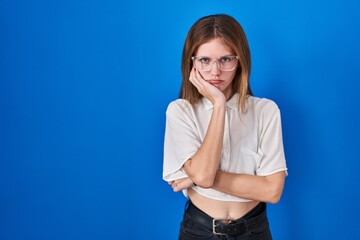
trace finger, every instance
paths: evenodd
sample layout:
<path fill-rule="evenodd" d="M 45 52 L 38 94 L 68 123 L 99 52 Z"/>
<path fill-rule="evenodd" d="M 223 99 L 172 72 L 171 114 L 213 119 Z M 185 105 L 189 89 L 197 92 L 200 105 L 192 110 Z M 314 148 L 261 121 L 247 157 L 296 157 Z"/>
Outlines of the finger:
<path fill-rule="evenodd" d="M 201 80 L 207 83 L 206 79 L 204 78 L 201 72 L 201 70 L 200 72 L 197 68 L 195 71 L 195 75 L 198 80 Z"/>
<path fill-rule="evenodd" d="M 179 191 L 177 190 L 178 188 L 178 184 L 175 180 L 171 186 L 174 192 L 175 192 Z"/>
<path fill-rule="evenodd" d="M 181 183 L 181 179 L 173 181 L 172 187 L 174 192 L 175 192 L 179 191 L 180 187 L 179 189 L 179 184 Z"/>
<path fill-rule="evenodd" d="M 180 191 L 181 190 L 181 186 L 178 185 L 180 184 L 175 184 L 174 188 L 173 186 L 173 191 L 176 192 Z"/>
<path fill-rule="evenodd" d="M 189 178 L 185 178 L 177 180 L 175 185 L 173 189 L 176 192 L 186 189 L 194 185 L 192 180 Z"/>
<path fill-rule="evenodd" d="M 200 80 L 204 80 L 199 70 L 195 69 L 195 77 Z"/>
<path fill-rule="evenodd" d="M 194 83 L 193 83 L 198 90 L 201 94 L 206 94 L 208 91 L 208 89 L 211 89 L 212 85 L 206 81 L 198 70 L 195 70 L 194 73 Z"/>
<path fill-rule="evenodd" d="M 194 80 L 196 80 L 195 77 L 196 79 L 195 74 L 195 69 L 193 68 L 190 73 L 189 77 L 189 81 L 195 85 Z"/>
<path fill-rule="evenodd" d="M 193 69 L 192 72 L 191 77 L 191 81 L 196 88 L 200 91 L 202 90 L 204 86 L 202 80 L 201 75 L 200 77 L 197 69 Z"/>

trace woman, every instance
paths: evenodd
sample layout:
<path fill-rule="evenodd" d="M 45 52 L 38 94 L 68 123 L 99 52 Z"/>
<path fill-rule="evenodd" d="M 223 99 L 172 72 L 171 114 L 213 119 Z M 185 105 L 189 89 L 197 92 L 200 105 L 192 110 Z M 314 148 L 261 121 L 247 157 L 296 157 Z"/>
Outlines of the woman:
<path fill-rule="evenodd" d="M 164 146 L 164 162 L 163 177 L 176 192 L 182 190 L 188 199 L 180 231 L 179 239 L 272 239 L 266 214 L 266 203 L 277 203 L 282 193 L 287 169 L 283 150 L 281 122 L 279 109 L 273 101 L 253 96 L 249 84 L 249 77 L 251 65 L 250 52 L 245 34 L 240 24 L 233 18 L 227 15 L 220 14 L 207 16 L 200 19 L 193 25 L 187 36 L 183 50 L 182 61 L 182 84 L 180 92 L 180 98 L 170 103 L 166 113 L 166 126 Z"/>

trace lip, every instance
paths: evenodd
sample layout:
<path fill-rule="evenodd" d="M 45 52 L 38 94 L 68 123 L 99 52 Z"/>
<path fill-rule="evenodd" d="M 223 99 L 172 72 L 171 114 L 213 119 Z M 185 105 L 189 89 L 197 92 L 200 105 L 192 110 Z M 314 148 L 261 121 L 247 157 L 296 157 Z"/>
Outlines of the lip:
<path fill-rule="evenodd" d="M 223 81 L 224 80 L 220 80 L 216 79 L 217 80 L 213 79 L 208 80 L 206 81 L 213 85 L 217 85 L 222 83 Z"/>

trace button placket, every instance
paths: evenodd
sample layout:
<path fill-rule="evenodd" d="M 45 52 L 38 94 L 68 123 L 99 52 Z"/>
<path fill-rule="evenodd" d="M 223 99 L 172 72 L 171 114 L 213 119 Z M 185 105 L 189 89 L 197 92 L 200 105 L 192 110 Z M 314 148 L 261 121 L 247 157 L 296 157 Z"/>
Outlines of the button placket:
<path fill-rule="evenodd" d="M 222 163 L 223 169 L 229 170 L 230 160 L 230 133 L 229 122 L 228 109 L 227 109 L 225 117 L 224 136 L 223 144 L 222 157 Z"/>

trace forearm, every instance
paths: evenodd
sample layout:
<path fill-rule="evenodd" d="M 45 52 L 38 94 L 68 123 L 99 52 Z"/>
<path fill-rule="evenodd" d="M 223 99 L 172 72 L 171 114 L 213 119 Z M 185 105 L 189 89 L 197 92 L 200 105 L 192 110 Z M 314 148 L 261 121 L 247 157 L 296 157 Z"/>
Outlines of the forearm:
<path fill-rule="evenodd" d="M 284 184 L 285 173 L 283 172 L 276 173 L 272 175 L 266 176 L 260 176 L 241 174 L 228 173 L 221 171 L 217 171 L 213 186 L 212 187 L 217 190 L 237 197 L 259 201 L 265 202 L 276 203 L 279 201 L 283 190 Z"/>
<path fill-rule="evenodd" d="M 223 104 L 214 105 L 212 116 L 203 142 L 198 150 L 193 157 L 184 164 L 184 169 L 186 173 L 193 182 L 198 185 L 202 187 L 207 188 L 211 187 L 215 178 L 216 173 L 218 169 L 223 145 L 224 126 L 225 120 L 225 116 L 226 106 L 223 102 Z"/>

